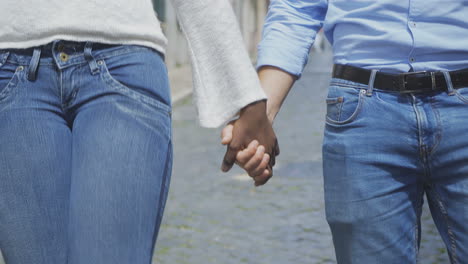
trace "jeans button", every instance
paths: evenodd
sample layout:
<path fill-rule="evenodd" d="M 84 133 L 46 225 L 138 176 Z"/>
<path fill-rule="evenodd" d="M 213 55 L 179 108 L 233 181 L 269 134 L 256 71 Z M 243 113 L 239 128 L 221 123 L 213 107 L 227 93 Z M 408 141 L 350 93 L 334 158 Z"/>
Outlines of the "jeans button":
<path fill-rule="evenodd" d="M 60 55 L 60 59 L 64 62 L 68 61 L 69 56 L 67 56 L 69 55 L 63 52 L 61 52 Z"/>

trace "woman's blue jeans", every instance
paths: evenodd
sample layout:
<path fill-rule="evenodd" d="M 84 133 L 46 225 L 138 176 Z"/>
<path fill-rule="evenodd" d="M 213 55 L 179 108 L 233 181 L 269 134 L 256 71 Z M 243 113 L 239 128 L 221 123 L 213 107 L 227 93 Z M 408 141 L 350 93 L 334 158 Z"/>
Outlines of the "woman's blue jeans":
<path fill-rule="evenodd" d="M 451 86 L 448 91 L 413 94 L 405 94 L 374 89 L 373 84 L 364 85 L 334 78 L 331 83 L 327 100 L 327 112 L 323 154 L 326 211 L 327 219 L 331 228 L 338 263 L 348 264 L 393 263 L 416 263 L 420 240 L 420 220 L 424 194 L 426 194 L 433 218 L 446 246 L 452 263 L 468 263 L 468 87 L 454 90 Z"/>
<path fill-rule="evenodd" d="M 109 263 L 149 264 L 160 225 L 169 186 L 172 162 L 171 121 L 171 106 L 167 72 L 162 56 L 157 51 L 139 46 L 55 41 L 47 45 L 33 49 L 0 50 L 0 246 L 7 264 L 105 264 Z"/>

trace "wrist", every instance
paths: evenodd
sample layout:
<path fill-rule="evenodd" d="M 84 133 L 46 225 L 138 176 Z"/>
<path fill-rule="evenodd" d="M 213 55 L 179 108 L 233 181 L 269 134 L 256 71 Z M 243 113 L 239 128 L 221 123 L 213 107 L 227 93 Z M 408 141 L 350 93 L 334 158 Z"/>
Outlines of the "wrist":
<path fill-rule="evenodd" d="M 272 123 L 273 125 L 274 120 L 276 116 L 276 114 L 268 113 L 267 112 L 267 117 L 271 125 Z"/>
<path fill-rule="evenodd" d="M 267 108 L 266 100 L 261 100 L 252 103 L 248 105 L 241 109 L 239 116 L 241 117 L 245 115 L 249 116 L 251 118 L 261 119 L 266 118 L 266 106 Z"/>
<path fill-rule="evenodd" d="M 267 112 L 267 117 L 272 125 L 279 111 L 279 108 L 275 106 L 274 106 L 269 102 L 267 102 L 267 107 L 266 114 Z"/>

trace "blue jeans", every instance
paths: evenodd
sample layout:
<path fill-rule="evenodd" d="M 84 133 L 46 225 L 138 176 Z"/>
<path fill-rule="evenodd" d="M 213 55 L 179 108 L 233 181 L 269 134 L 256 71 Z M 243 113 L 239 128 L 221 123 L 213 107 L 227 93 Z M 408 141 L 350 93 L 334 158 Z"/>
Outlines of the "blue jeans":
<path fill-rule="evenodd" d="M 323 154 L 326 212 L 328 222 L 331 228 L 338 263 L 381 263 L 416 263 L 420 240 L 420 220 L 424 193 L 427 197 L 434 221 L 446 245 L 452 263 L 467 263 L 468 259 L 468 88 L 423 94 L 403 94 L 374 89 L 372 83 L 365 85 L 338 79 L 332 79 L 327 100 L 327 112 Z"/>
<path fill-rule="evenodd" d="M 0 246 L 7 264 L 84 264 L 101 264 L 114 263 L 149 264 L 160 225 L 169 185 L 172 162 L 171 119 L 170 93 L 166 68 L 161 55 L 152 49 L 138 46 L 56 41 L 34 49 L 0 50 Z"/>

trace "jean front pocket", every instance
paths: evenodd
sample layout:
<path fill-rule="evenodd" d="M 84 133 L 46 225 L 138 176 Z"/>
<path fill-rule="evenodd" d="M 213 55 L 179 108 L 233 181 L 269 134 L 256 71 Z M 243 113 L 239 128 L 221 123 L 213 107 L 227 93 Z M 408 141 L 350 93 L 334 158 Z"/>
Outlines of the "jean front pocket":
<path fill-rule="evenodd" d="M 327 109 L 326 120 L 327 124 L 338 125 L 350 123 L 355 120 L 358 116 L 361 109 L 362 103 L 364 99 L 366 90 L 349 87 L 331 86 L 329 89 L 328 96 L 326 99 Z"/>
<path fill-rule="evenodd" d="M 147 49 L 114 56 L 103 59 L 98 59 L 98 64 L 101 70 L 101 75 L 105 83 L 111 88 L 127 96 L 152 106 L 162 111 L 169 113 L 171 112 L 171 105 L 169 84 L 166 67 L 160 54 L 150 49 Z"/>

